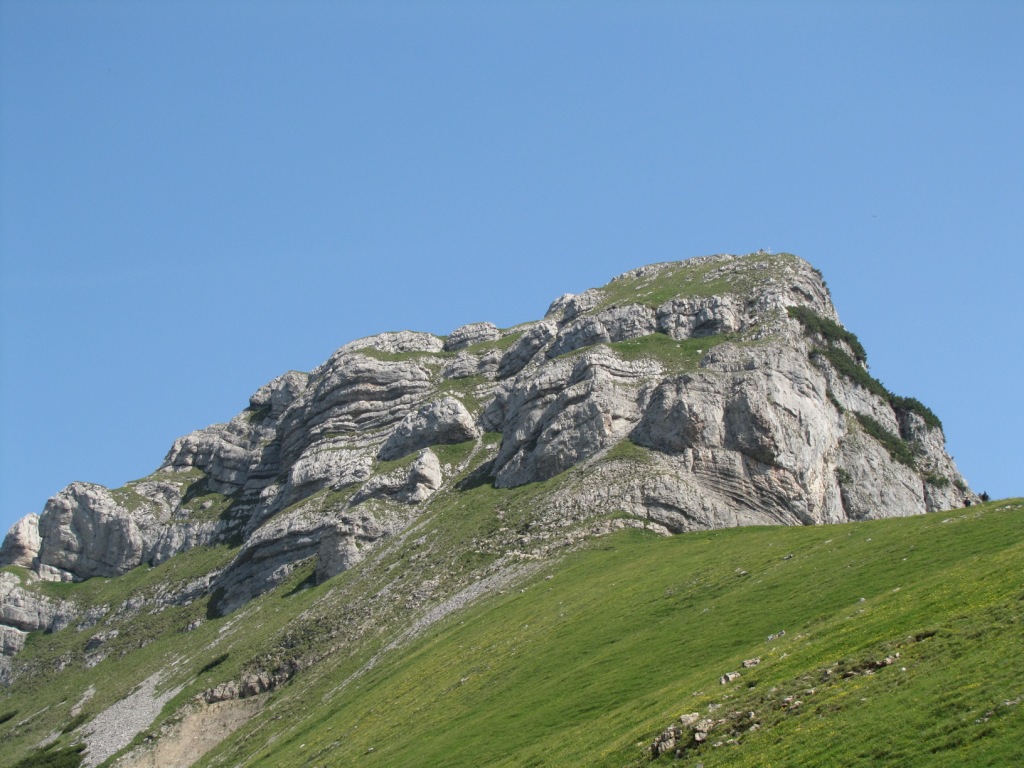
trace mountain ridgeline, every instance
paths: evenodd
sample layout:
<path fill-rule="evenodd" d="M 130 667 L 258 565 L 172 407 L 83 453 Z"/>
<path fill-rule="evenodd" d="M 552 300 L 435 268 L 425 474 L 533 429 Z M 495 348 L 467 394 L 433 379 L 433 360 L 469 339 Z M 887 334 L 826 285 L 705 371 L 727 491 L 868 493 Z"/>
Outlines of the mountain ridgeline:
<path fill-rule="evenodd" d="M 256 701 L 333 670 L 346 688 L 449 616 L 535 578 L 549 564 L 615 536 L 658 537 L 744 526 L 805 526 L 912 516 L 978 502 L 946 451 L 940 419 L 917 399 L 892 394 L 867 370 L 867 353 L 855 336 L 841 325 L 821 273 L 794 255 L 759 252 L 743 256 L 719 255 L 641 267 L 598 288 L 555 299 L 543 319 L 503 330 L 483 321 L 460 327 L 446 337 L 408 331 L 385 333 L 347 343 L 311 373 L 287 372 L 259 389 L 234 419 L 178 438 L 154 473 L 115 490 L 84 482 L 72 484 L 12 527 L 0 550 L 0 678 L 13 698 L 26 686 L 64 691 L 49 715 L 12 714 L 14 738 L 95 764 L 144 765 L 131 756 L 171 741 L 165 730 L 141 736 L 163 708 L 165 715 Z M 220 764 L 233 764 L 246 749 L 220 740 L 259 714 L 254 703 L 215 739 L 174 765 L 226 755 Z M 147 691 L 151 714 L 129 727 L 117 707 Z M 121 686 L 91 674 L 116 660 L 134 671 Z M 81 755 L 66 744 L 77 732 L 88 746 Z"/>

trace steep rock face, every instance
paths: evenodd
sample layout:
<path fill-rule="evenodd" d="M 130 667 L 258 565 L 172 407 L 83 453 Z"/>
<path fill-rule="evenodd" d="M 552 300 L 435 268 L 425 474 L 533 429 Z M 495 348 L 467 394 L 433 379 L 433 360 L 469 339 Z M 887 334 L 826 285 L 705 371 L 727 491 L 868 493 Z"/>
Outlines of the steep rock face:
<path fill-rule="evenodd" d="M 849 477 L 841 484 L 843 506 L 849 519 L 853 520 L 901 516 L 920 513 L 921 509 L 926 509 L 925 486 L 920 477 L 910 468 L 892 460 L 883 446 L 869 436 L 855 431 L 851 433 L 842 441 L 840 462 Z"/>
<path fill-rule="evenodd" d="M 7 572 L 0 572 L 0 657 L 0 682 L 6 682 L 7 667 L 4 663 L 6 659 L 17 654 L 24 646 L 28 633 L 35 631 L 59 631 L 68 625 L 75 617 L 76 611 L 73 605 L 46 597 L 24 587 L 18 576 Z"/>
<path fill-rule="evenodd" d="M 555 299 L 544 318 L 503 332 L 488 322 L 464 325 L 445 338 L 403 330 L 348 342 L 311 373 L 288 372 L 257 390 L 239 416 L 177 439 L 156 473 L 117 491 L 76 483 L 53 498 L 37 521 L 27 518 L 10 530 L 0 561 L 30 567 L 45 579 L 76 579 L 117 575 L 143 563 L 157 564 L 191 547 L 224 542 L 240 548 L 233 562 L 211 580 L 216 610 L 229 611 L 282 582 L 298 565 L 316 557 L 319 581 L 357 564 L 379 541 L 404 529 L 429 509 L 439 491 L 459 492 L 431 446 L 464 455 L 466 441 L 476 442 L 473 479 L 508 489 L 561 478 L 536 498 L 535 513 L 551 530 L 620 512 L 671 532 L 750 524 L 813 524 L 917 513 L 960 505 L 974 498 L 946 451 L 939 421 L 918 403 L 888 394 L 867 372 L 858 342 L 841 326 L 820 273 L 794 256 L 759 253 L 742 257 L 714 256 L 642 267 L 619 276 L 603 287 Z"/>
<path fill-rule="evenodd" d="M 485 427 L 503 433 L 502 444 L 495 462 L 495 484 L 499 487 L 511 487 L 552 477 L 622 438 L 641 415 L 637 391 L 639 383 L 657 368 L 654 363 L 627 363 L 604 351 L 595 351 L 574 359 L 555 360 L 544 364 L 532 375 L 520 377 L 500 389 L 484 415 Z"/>
<path fill-rule="evenodd" d="M 0 562 L 29 568 L 33 566 L 41 545 L 41 539 L 39 535 L 39 515 L 31 513 L 15 523 L 9 530 L 0 549 Z"/>
<path fill-rule="evenodd" d="M 156 504 L 139 501 L 138 506 L 118 502 L 111 491 L 101 486 L 87 483 L 73 483 L 48 502 L 40 519 L 39 529 L 42 542 L 38 557 L 40 571 L 50 576 L 65 580 L 97 576 L 110 577 L 119 575 L 145 562 L 151 554 L 161 532 L 160 522 L 164 512 Z"/>

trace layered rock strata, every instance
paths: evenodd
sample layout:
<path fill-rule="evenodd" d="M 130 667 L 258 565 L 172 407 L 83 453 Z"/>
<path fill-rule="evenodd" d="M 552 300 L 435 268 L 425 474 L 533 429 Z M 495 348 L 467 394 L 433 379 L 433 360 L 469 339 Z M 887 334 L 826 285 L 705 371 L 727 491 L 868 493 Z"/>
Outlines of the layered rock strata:
<path fill-rule="evenodd" d="M 794 256 L 761 254 L 716 256 L 644 267 L 621 275 L 602 288 L 558 298 L 542 320 L 503 331 L 488 323 L 472 323 L 443 338 L 405 330 L 347 343 L 311 373 L 288 372 L 253 393 L 245 410 L 230 421 L 177 439 L 155 474 L 117 490 L 76 482 L 53 497 L 41 513 L 16 523 L 0 551 L 0 563 L 30 568 L 35 577 L 59 581 L 116 576 L 140 565 L 159 563 L 191 547 L 227 542 L 240 547 L 234 562 L 212 581 L 217 610 L 228 612 L 284 580 L 299 565 L 316 557 L 320 581 L 350 567 L 426 511 L 439 490 L 458 494 L 457 467 L 439 457 L 449 447 L 500 440 L 492 459 L 474 475 L 500 489 L 548 481 L 574 469 L 573 479 L 537 497 L 536 514 L 553 526 L 624 514 L 675 532 L 748 524 L 813 524 L 910 514 L 963 505 L 974 498 L 946 451 L 939 421 L 918 402 L 892 397 L 869 375 L 852 336 L 842 328 L 820 273 Z M 0 595 L 0 617 L 14 598 L 14 587 Z M 14 651 L 18 641 L 4 636 L 4 648 Z M 26 622 L 2 624 L 21 632 Z"/>

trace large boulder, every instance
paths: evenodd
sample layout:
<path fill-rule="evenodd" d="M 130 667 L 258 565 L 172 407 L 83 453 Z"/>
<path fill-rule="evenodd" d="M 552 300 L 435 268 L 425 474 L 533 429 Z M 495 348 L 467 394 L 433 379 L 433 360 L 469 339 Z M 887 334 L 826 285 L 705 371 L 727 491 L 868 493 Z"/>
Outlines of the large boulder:
<path fill-rule="evenodd" d="M 478 437 L 480 432 L 467 408 L 458 400 L 452 397 L 446 397 L 427 404 L 415 412 L 409 414 L 397 426 L 382 446 L 378 455 L 383 460 L 394 460 L 431 445 L 460 443 Z"/>

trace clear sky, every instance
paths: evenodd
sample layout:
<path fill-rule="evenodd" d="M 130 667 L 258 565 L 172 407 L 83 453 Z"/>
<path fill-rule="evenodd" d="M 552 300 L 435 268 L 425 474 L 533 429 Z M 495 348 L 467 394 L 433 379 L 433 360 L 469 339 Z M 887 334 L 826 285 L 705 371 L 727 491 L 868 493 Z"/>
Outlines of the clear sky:
<path fill-rule="evenodd" d="M 289 369 L 311 369 L 347 340 L 404 327 L 443 334 L 466 322 L 489 320 L 503 327 L 542 316 L 550 301 L 646 263 L 761 249 L 795 252 L 823 270 L 844 323 L 864 341 L 874 374 L 896 393 L 918 397 L 944 420 L 949 449 L 974 488 L 999 497 L 1024 494 L 1024 417 L 1022 411 L 1024 185 L 1024 2 L 837 2 L 63 2 L 0 0 L 0 528 L 45 505 L 47 498 L 75 479 L 117 485 L 155 470 L 175 437 L 237 414 L 260 384 Z"/>

